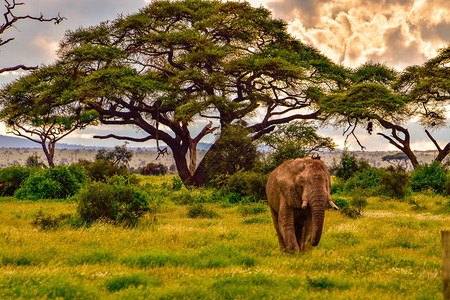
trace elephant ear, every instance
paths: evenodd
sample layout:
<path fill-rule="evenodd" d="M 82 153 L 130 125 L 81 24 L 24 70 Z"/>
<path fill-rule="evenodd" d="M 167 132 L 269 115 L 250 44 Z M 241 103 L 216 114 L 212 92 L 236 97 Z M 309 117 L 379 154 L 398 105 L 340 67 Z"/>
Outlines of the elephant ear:
<path fill-rule="evenodd" d="M 286 201 L 287 205 L 291 207 L 300 208 L 302 205 L 301 197 L 296 188 L 295 181 L 295 177 L 290 174 L 287 176 L 285 176 L 289 174 L 279 174 L 277 181 L 279 187 L 281 191 L 281 193 L 283 197 Z"/>

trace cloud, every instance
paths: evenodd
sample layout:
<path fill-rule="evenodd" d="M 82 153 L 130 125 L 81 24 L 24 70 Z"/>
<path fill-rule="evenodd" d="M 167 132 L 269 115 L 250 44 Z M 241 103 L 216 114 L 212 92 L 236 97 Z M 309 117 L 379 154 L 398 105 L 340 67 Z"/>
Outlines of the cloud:
<path fill-rule="evenodd" d="M 276 0 L 265 3 L 273 12 L 274 16 L 288 20 L 290 32 L 308 44 L 313 45 L 335 61 L 351 67 L 355 67 L 369 60 L 387 62 L 394 67 L 403 68 L 409 65 L 422 63 L 437 54 L 437 50 L 450 42 L 450 12 L 447 0 L 340 0 L 332 1 L 318 0 Z"/>

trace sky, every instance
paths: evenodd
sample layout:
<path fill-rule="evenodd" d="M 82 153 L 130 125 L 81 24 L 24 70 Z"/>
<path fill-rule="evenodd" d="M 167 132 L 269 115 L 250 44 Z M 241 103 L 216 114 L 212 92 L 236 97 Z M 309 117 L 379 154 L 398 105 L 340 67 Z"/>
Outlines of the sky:
<path fill-rule="evenodd" d="M 350 67 L 356 67 L 368 61 L 381 62 L 400 70 L 408 66 L 422 63 L 437 54 L 438 49 L 450 44 L 450 9 L 447 0 L 262 0 L 249 0 L 254 7 L 263 6 L 271 10 L 274 17 L 284 19 L 288 24 L 289 32 L 304 43 L 315 47 L 335 62 Z M 16 15 L 25 14 L 38 15 L 42 12 L 47 17 L 53 17 L 59 13 L 67 19 L 58 25 L 23 20 L 1 37 L 4 39 L 9 36 L 16 39 L 0 49 L 0 66 L 4 67 L 19 64 L 34 65 L 49 64 L 55 60 L 58 44 L 68 30 L 97 25 L 102 21 L 115 19 L 119 14 L 128 14 L 136 12 L 148 2 L 143 0 L 24 0 L 25 4 L 16 9 Z M 123 141 L 111 140 L 95 140 L 91 137 L 96 134 L 107 134 L 113 132 L 117 134 L 130 134 L 134 136 L 145 136 L 135 128 L 102 126 L 76 132 L 65 138 L 62 142 L 72 144 L 110 146 L 123 144 Z M 421 127 L 412 121 L 407 124 L 413 139 L 412 149 L 423 150 L 435 149 Z M 361 131 L 360 141 L 371 151 L 396 149 L 381 137 L 376 135 L 370 136 Z M 319 131 L 322 135 L 332 137 L 340 148 L 344 147 L 344 137 L 340 129 L 325 128 Z M 443 147 L 447 142 L 450 131 L 449 126 L 433 133 Z M 21 71 L 0 75 L 0 84 L 4 84 L 19 76 Z M 360 150 L 356 142 L 350 138 L 347 146 L 352 150 Z M 130 144 L 150 148 L 151 142 L 141 144 Z M 0 134 L 6 134 L 4 126 L 0 124 Z M 210 137 L 206 142 L 211 142 L 214 137 Z"/>

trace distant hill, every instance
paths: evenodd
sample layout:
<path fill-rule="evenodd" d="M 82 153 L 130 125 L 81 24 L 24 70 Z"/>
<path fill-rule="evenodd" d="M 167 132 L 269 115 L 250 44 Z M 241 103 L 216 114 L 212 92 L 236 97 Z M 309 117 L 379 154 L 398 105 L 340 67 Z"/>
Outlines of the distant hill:
<path fill-rule="evenodd" d="M 0 135 L 0 148 L 37 148 L 41 149 L 41 145 L 33 142 L 24 138 L 15 137 Z M 88 146 L 72 144 L 60 143 L 56 143 L 56 149 L 71 149 L 75 150 L 80 149 L 91 149 L 112 148 L 110 147 L 92 146 Z M 207 143 L 198 143 L 198 150 L 207 150 L 212 145 Z M 147 150 L 151 150 L 156 151 L 156 147 L 152 147 L 148 148 L 144 147 L 129 147 L 129 149 L 134 150 L 141 148 Z"/>
<path fill-rule="evenodd" d="M 0 135 L 0 148 L 41 148 L 41 145 L 33 142 L 24 138 L 14 137 L 2 135 Z M 56 146 L 57 149 L 98 149 L 102 147 L 97 147 L 77 145 L 61 143 L 57 143 Z"/>

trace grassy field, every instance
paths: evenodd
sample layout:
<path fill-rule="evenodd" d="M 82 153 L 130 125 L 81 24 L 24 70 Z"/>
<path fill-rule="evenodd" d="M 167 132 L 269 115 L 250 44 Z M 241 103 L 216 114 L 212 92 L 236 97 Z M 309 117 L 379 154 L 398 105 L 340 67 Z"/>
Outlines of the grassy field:
<path fill-rule="evenodd" d="M 90 227 L 74 227 L 66 225 L 45 231 L 33 226 L 32 221 L 39 211 L 54 215 L 76 213 L 76 203 L 49 201 L 19 201 L 13 198 L 0 198 L 0 299 L 37 298 L 88 299 L 298 299 L 306 298 L 323 299 L 438 299 L 442 298 L 440 230 L 449 228 L 450 221 L 444 205 L 449 199 L 435 196 L 419 195 L 413 196 L 415 204 L 369 197 L 369 204 L 360 219 L 350 219 L 335 211 L 327 210 L 323 235 L 319 246 L 308 252 L 296 255 L 280 253 L 268 208 L 261 204 L 239 205 L 203 204 L 203 210 L 210 212 L 209 217 L 199 218 L 189 217 L 192 206 L 175 204 L 160 190 L 158 178 L 149 185 L 166 197 L 158 213 L 146 216 L 136 228 L 124 228 L 101 221 Z"/>

